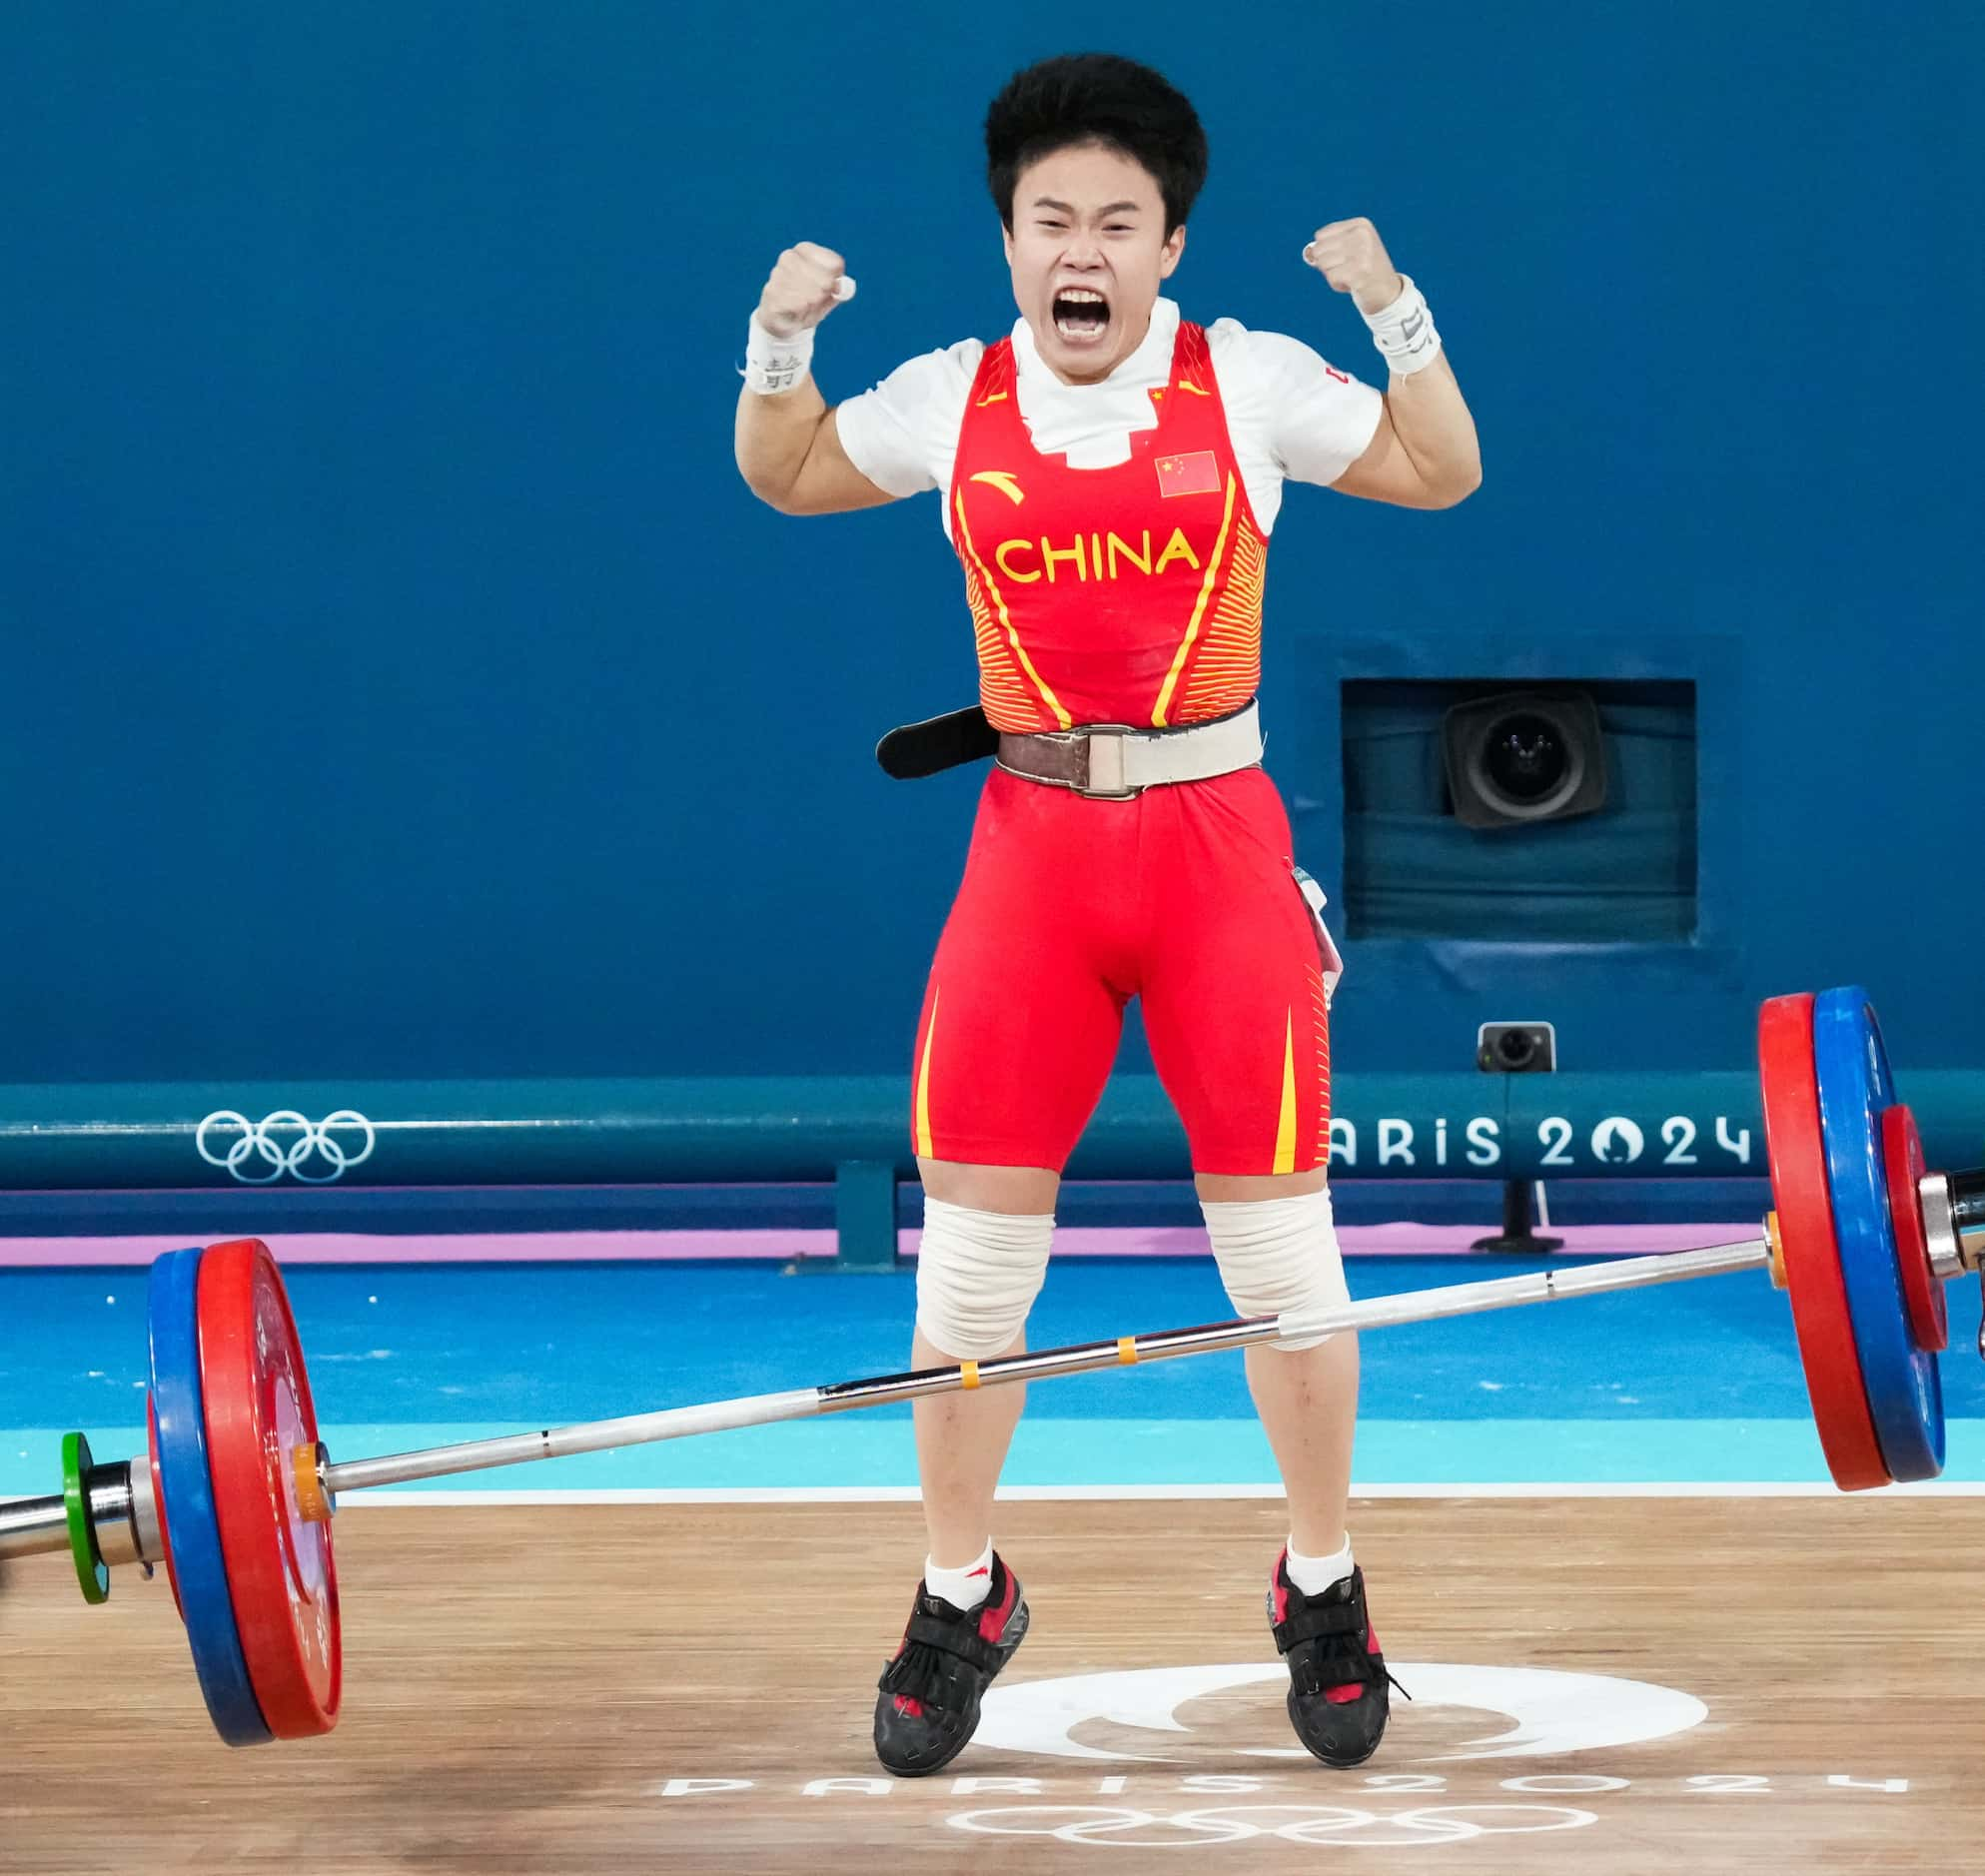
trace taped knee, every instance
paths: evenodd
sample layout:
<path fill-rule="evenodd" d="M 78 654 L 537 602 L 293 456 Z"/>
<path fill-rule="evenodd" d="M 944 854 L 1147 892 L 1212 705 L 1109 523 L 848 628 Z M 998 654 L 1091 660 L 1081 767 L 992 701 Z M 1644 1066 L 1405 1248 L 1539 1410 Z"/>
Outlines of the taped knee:
<path fill-rule="evenodd" d="M 961 1207 L 927 1198 L 917 1265 L 917 1326 L 928 1342 L 947 1355 L 963 1360 L 983 1360 L 1003 1353 L 1020 1332 L 1044 1278 L 1054 1228 L 1054 1216 L 1010 1216 Z"/>
<path fill-rule="evenodd" d="M 1230 1302 L 1241 1316 L 1260 1316 L 1336 1308 L 1349 1300 L 1328 1188 L 1312 1194 L 1248 1203 L 1202 1203 L 1211 1243 Z M 1280 1340 L 1268 1346 L 1290 1353 L 1313 1348 L 1330 1339 L 1326 1334 Z"/>

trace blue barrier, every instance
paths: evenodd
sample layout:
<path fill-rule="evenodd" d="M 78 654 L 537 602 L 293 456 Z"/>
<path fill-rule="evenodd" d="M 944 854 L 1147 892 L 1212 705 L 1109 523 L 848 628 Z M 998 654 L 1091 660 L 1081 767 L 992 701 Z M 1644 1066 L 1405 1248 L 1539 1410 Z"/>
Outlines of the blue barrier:
<path fill-rule="evenodd" d="M 552 1080 L 302 1084 L 115 1084 L 0 1087 L 0 1191 L 185 1191 L 318 1186 L 389 1188 L 835 1181 L 844 1259 L 875 1264 L 893 1259 L 895 1181 L 915 1176 L 907 1135 L 908 1087 L 903 1077 L 738 1079 Z M 1520 1180 L 1763 1176 L 1767 1165 L 1754 1075 L 1725 1071 L 1696 1074 L 1346 1074 L 1334 1085 L 1333 1178 Z M 1183 1132 L 1154 1077 L 1122 1077 L 1110 1087 L 1068 1171 L 1076 1179 L 1179 1179 L 1191 1171 Z M 1985 1130 L 1985 1073 L 1943 1070 L 1903 1078 L 1933 1167 L 1970 1164 Z"/>

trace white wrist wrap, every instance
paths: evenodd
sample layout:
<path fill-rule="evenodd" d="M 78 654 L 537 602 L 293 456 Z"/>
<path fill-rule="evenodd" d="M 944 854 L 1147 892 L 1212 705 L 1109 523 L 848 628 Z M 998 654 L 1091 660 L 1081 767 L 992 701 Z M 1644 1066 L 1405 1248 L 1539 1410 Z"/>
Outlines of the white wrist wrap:
<path fill-rule="evenodd" d="M 754 312 L 749 324 L 745 365 L 741 374 L 749 391 L 766 397 L 790 391 L 809 375 L 815 335 L 811 327 L 788 339 L 775 338 L 761 326 Z"/>
<path fill-rule="evenodd" d="M 1432 364 L 1442 344 L 1424 297 L 1409 276 L 1401 275 L 1405 287 L 1398 299 L 1380 312 L 1363 315 L 1372 332 L 1377 349 L 1385 357 L 1393 375 L 1411 375 Z"/>

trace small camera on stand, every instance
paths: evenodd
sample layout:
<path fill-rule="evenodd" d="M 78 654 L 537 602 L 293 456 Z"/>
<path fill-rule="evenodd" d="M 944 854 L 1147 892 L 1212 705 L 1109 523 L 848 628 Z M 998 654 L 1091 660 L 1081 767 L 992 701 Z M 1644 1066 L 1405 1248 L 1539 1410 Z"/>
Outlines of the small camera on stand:
<path fill-rule="evenodd" d="M 1548 1073 L 1556 1069 L 1554 1026 L 1547 1022 L 1509 1021 L 1481 1024 L 1478 1034 L 1477 1067 L 1485 1073 Z M 1504 1181 L 1502 1230 L 1499 1235 L 1474 1242 L 1474 1250 L 1525 1254 L 1546 1252 L 1562 1248 L 1562 1239 L 1536 1236 L 1533 1227 L 1544 1204 L 1540 1181 L 1534 1187 L 1537 1212 L 1533 1212 L 1531 1181 Z"/>

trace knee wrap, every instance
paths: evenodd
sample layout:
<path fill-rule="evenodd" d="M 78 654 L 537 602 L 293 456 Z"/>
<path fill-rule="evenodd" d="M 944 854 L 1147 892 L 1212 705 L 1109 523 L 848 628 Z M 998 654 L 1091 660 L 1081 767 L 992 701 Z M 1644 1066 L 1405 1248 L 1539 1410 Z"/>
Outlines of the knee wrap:
<path fill-rule="evenodd" d="M 917 1266 L 917 1327 L 930 1343 L 947 1355 L 962 1360 L 982 1360 L 1004 1353 L 1019 1333 L 1043 1281 L 1053 1233 L 1054 1216 L 1009 1216 L 961 1207 L 927 1198 Z"/>
<path fill-rule="evenodd" d="M 1202 1204 L 1213 1249 L 1231 1304 L 1244 1317 L 1340 1306 L 1349 1301 L 1328 1188 L 1317 1193 L 1259 1202 Z M 1290 1352 L 1316 1347 L 1330 1338 L 1322 1335 L 1279 1341 L 1268 1346 Z"/>

